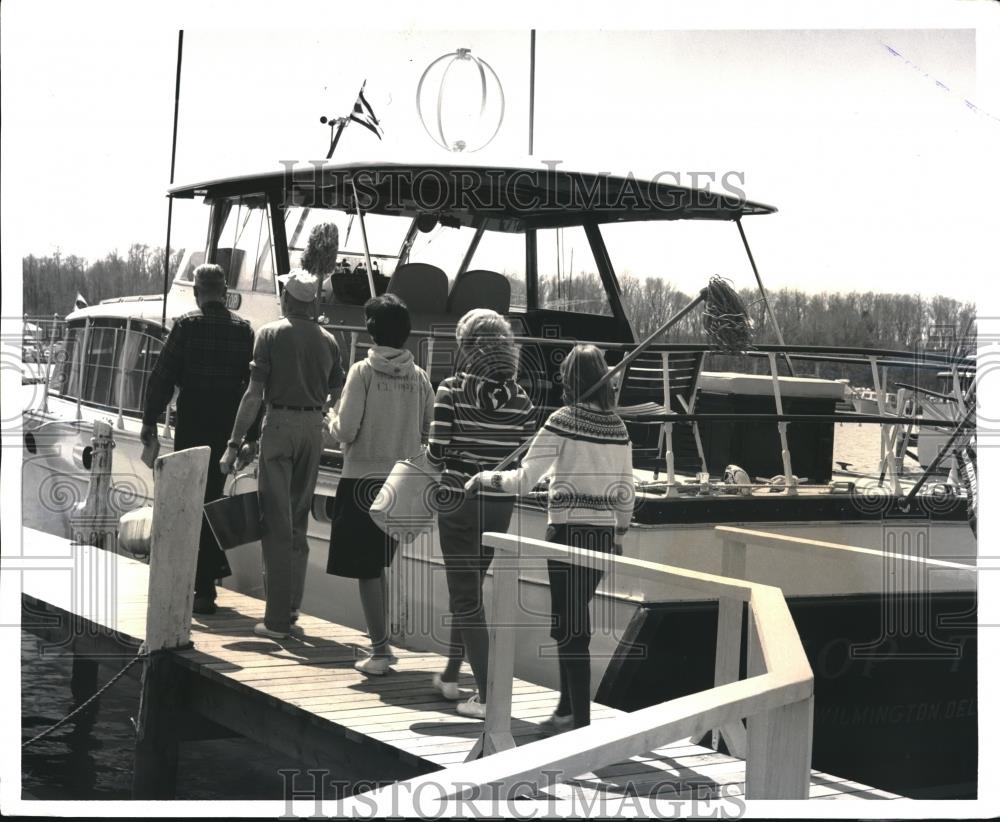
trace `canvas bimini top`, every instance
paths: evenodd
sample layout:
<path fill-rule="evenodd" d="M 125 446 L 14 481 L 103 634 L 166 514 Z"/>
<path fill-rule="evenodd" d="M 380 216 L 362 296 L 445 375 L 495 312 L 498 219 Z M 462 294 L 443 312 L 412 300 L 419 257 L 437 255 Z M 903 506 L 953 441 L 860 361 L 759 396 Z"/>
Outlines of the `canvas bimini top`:
<path fill-rule="evenodd" d="M 594 223 L 657 220 L 737 220 L 744 216 L 775 213 L 776 207 L 747 200 L 737 188 L 723 193 L 679 185 L 675 175 L 665 172 L 650 180 L 608 174 L 567 170 L 553 165 L 522 166 L 379 163 L 329 163 L 289 164 L 270 173 L 230 177 L 170 188 L 170 196 L 187 198 L 202 196 L 209 200 L 267 194 L 284 207 L 300 206 L 412 217 L 434 215 L 442 225 L 480 225 L 488 230 L 512 232 Z"/>

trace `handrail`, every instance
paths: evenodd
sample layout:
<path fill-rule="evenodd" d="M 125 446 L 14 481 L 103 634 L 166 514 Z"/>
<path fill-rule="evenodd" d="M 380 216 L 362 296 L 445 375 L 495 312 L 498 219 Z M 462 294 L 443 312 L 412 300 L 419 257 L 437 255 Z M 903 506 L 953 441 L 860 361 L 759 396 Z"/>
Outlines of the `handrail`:
<path fill-rule="evenodd" d="M 507 534 L 485 533 L 482 541 L 496 550 L 493 565 L 493 609 L 485 731 L 472 755 L 484 752 L 489 755 L 405 783 L 412 795 L 426 787 L 444 799 L 463 798 L 471 791 L 489 788 L 502 798 L 526 784 L 543 787 L 649 751 L 682 738 L 722 726 L 743 728 L 740 719 L 747 716 L 747 798 L 807 798 L 812 745 L 813 675 L 781 590 L 770 586 L 627 557 L 619 557 Z M 647 577 L 670 577 L 674 582 L 708 596 L 734 602 L 740 610 L 746 601 L 752 624 L 748 636 L 748 654 L 754 672 L 745 680 L 724 682 L 711 689 L 632 712 L 607 723 L 598 723 L 516 748 L 509 730 L 518 575 L 526 559 L 539 563 L 550 558 L 608 572 Z M 726 634 L 726 639 L 736 647 L 728 649 L 738 663 L 740 637 Z M 391 788 L 366 795 L 366 799 L 390 798 Z"/>
<path fill-rule="evenodd" d="M 787 353 L 794 359 L 823 359 L 822 354 L 849 356 L 853 358 L 839 361 L 866 365 L 870 356 L 901 359 L 900 367 L 951 365 L 957 363 L 968 363 L 968 357 L 916 351 L 819 345 L 781 345 L 761 344 L 741 353 L 749 356 L 766 357 L 768 353 L 783 354 Z M 635 348 L 636 342 L 558 338 L 544 338 L 514 335 L 513 340 L 516 344 L 532 344 L 551 346 L 572 344 L 591 345 L 607 351 L 630 351 Z M 701 343 L 654 343 L 647 348 L 647 353 L 666 352 L 721 353 L 717 346 Z M 415 329 L 410 332 L 411 337 L 455 340 L 453 330 L 423 330 Z M 326 323 L 337 330 L 366 332 L 365 326 L 337 323 Z"/>
<path fill-rule="evenodd" d="M 788 344 L 784 345 L 758 344 L 744 354 L 760 358 L 770 353 L 787 354 L 794 359 L 812 360 L 828 358 L 822 355 L 844 356 L 852 359 L 828 360 L 860 364 L 866 364 L 869 357 L 894 358 L 901 361 L 890 365 L 904 367 L 916 365 L 973 365 L 968 356 L 935 352 L 846 346 Z M 702 343 L 657 343 L 650 346 L 649 352 L 719 353 L 715 346 Z M 624 342 L 599 340 L 573 340 L 574 344 L 591 344 L 608 351 L 628 351 L 635 347 L 635 342 Z M 551 346 L 567 344 L 568 340 L 527 336 L 515 336 L 514 342 Z M 454 340 L 453 330 L 415 330 L 411 331 L 412 337 L 431 337 Z M 52 317 L 38 316 L 25 316 L 25 321 L 48 325 L 65 324 L 65 317 L 55 322 Z M 334 324 L 338 330 L 366 332 L 364 325 Z"/>

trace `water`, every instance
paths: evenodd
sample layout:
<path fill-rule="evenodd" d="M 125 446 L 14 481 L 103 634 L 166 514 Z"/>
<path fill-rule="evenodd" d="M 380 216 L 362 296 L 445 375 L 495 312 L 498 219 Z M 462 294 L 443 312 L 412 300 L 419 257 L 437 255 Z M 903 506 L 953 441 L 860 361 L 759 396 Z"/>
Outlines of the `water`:
<path fill-rule="evenodd" d="M 34 798 L 55 800 L 130 799 L 134 742 L 133 720 L 139 708 L 139 683 L 126 675 L 102 695 L 97 707 L 22 752 L 22 789 Z M 283 782 L 278 769 L 306 769 L 301 763 L 269 752 L 250 740 L 237 737 L 229 739 L 181 742 L 177 788 L 177 799 L 282 800 Z M 71 655 L 48 647 L 43 654 L 36 637 L 22 631 L 21 656 L 22 678 L 22 740 L 28 739 L 66 715 L 74 705 L 70 691 Z M 879 467 L 879 426 L 842 423 L 835 426 L 834 459 L 848 462 L 852 471 L 877 472 Z M 102 665 L 97 682 L 102 686 L 117 670 L 113 664 Z"/>
<path fill-rule="evenodd" d="M 101 696 L 95 712 L 92 707 L 47 737 L 22 750 L 22 790 L 32 798 L 52 800 L 101 800 L 130 799 L 134 742 L 133 718 L 138 714 L 139 682 L 126 675 Z M 176 799 L 197 800 L 283 800 L 283 783 L 278 769 L 305 768 L 301 763 L 270 752 L 249 740 L 238 737 L 229 739 L 181 742 Z M 70 690 L 71 654 L 46 647 L 43 655 L 37 638 L 22 631 L 21 652 L 22 692 L 22 741 L 29 739 L 66 715 L 74 707 Z M 116 665 L 102 663 L 97 683 L 102 686 L 117 672 Z"/>

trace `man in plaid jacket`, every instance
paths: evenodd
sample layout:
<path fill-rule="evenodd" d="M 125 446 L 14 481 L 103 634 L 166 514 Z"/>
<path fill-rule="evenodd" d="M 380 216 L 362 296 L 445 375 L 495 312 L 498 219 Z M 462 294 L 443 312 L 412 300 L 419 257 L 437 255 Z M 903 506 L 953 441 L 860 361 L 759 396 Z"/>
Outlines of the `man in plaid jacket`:
<path fill-rule="evenodd" d="M 249 322 L 225 308 L 227 285 L 224 271 L 219 265 L 205 264 L 195 270 L 194 292 L 198 309 L 176 319 L 150 375 L 146 391 L 141 438 L 144 446 L 157 437 L 157 421 L 164 412 L 177 387 L 177 417 L 174 442 L 175 451 L 207 444 L 211 451 L 205 494 L 205 502 L 221 498 L 225 477 L 217 465 L 224 453 L 240 401 L 249 380 L 250 363 L 253 357 L 254 335 Z M 198 557 L 193 611 L 200 614 L 214 614 L 216 594 L 215 580 L 231 574 L 231 569 L 207 522 L 203 520 Z"/>

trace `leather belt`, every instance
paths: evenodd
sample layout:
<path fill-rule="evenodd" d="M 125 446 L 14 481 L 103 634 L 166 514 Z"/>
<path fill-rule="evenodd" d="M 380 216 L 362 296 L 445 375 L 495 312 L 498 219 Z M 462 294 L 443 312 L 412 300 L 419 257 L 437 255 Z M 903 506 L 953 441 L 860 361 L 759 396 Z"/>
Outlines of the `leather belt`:
<path fill-rule="evenodd" d="M 323 410 L 321 406 L 304 406 L 286 405 L 274 403 L 270 403 L 270 407 L 277 410 L 285 410 L 307 412 L 318 412 Z"/>

